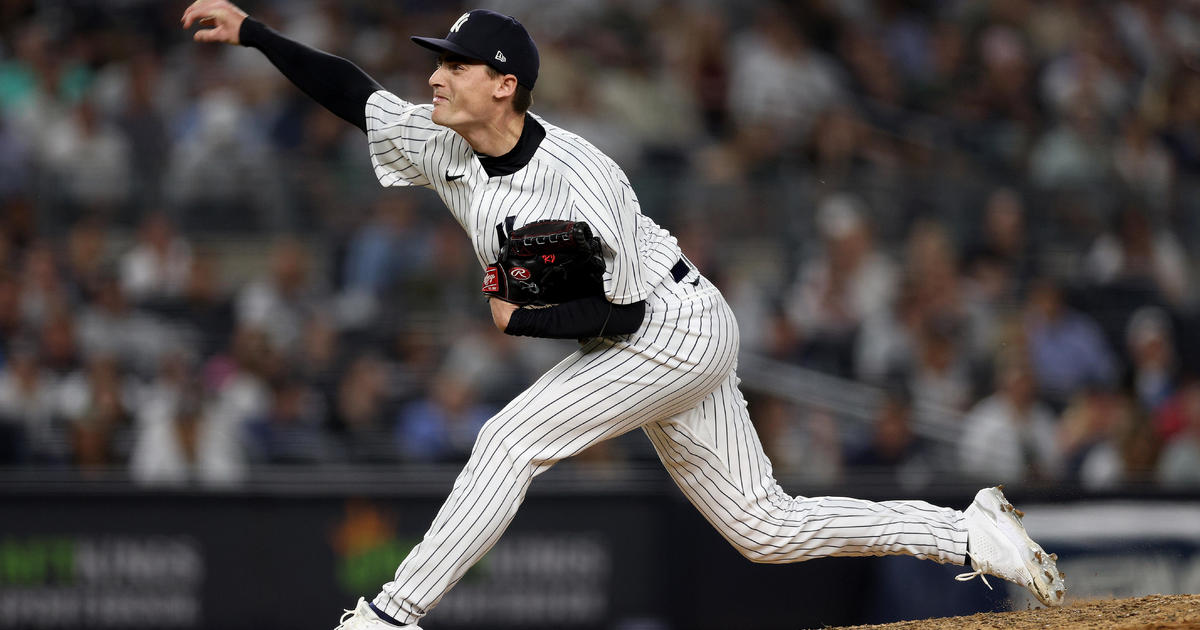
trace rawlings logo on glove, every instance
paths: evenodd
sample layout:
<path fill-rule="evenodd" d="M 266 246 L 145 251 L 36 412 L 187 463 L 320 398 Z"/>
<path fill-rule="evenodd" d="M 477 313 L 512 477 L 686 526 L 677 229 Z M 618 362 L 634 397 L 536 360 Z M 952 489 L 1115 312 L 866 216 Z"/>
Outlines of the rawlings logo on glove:
<path fill-rule="evenodd" d="M 605 268 L 599 239 L 593 236 L 590 227 L 583 221 L 548 220 L 533 222 L 513 231 L 506 237 L 502 237 L 499 260 L 486 268 L 482 286 L 482 293 L 519 305 L 544 305 L 555 304 L 603 293 L 602 277 Z"/>

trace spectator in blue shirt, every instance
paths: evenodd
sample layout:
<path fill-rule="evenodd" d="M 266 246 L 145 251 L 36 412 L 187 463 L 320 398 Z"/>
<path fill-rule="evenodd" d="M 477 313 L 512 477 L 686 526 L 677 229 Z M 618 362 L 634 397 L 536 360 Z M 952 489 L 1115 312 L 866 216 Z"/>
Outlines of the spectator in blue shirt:
<path fill-rule="evenodd" d="M 1115 383 L 1118 373 L 1116 359 L 1097 322 L 1089 316 L 1070 307 L 1064 300 L 1061 287 L 1055 280 L 1043 277 L 1033 282 L 1030 289 L 1025 320 L 1027 349 L 1030 355 L 1039 391 L 1051 402 L 1061 408 L 1074 392 L 1089 384 L 1111 385 Z"/>

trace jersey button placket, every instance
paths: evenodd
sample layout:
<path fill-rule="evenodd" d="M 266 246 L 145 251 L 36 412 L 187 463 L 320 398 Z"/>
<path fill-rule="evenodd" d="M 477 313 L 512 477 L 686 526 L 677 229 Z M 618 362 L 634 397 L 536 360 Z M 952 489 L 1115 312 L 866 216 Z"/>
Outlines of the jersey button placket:
<path fill-rule="evenodd" d="M 494 198 L 501 183 L 501 178 L 488 178 L 485 173 L 479 172 L 480 176 L 484 177 L 483 181 L 472 188 L 470 207 L 471 215 L 479 226 L 476 234 L 471 236 L 477 253 L 484 264 L 488 264 L 498 258 L 500 245 L 495 226 L 504 222 L 506 215 L 503 208 L 497 208 L 494 203 Z M 476 174 L 470 174 L 466 179 L 471 179 Z M 481 168 L 476 161 L 476 168 Z"/>

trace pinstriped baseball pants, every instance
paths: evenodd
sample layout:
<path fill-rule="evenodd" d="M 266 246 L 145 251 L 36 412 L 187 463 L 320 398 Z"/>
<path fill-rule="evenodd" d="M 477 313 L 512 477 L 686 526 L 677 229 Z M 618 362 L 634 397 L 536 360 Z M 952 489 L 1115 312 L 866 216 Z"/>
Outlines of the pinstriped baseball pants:
<path fill-rule="evenodd" d="M 739 334 L 733 314 L 717 289 L 695 272 L 678 284 L 668 277 L 647 300 L 646 324 L 625 340 L 593 340 L 558 364 L 484 424 L 469 459 L 428 531 L 373 601 L 382 611 L 405 623 L 417 623 L 495 543 L 512 520 L 534 477 L 587 447 L 641 426 L 673 479 L 706 519 L 744 556 L 755 562 L 788 563 L 829 556 L 910 555 L 942 562 L 963 563 L 967 536 L 961 512 L 918 501 L 872 502 L 840 497 L 791 497 L 779 487 L 752 424 L 735 373 Z"/>

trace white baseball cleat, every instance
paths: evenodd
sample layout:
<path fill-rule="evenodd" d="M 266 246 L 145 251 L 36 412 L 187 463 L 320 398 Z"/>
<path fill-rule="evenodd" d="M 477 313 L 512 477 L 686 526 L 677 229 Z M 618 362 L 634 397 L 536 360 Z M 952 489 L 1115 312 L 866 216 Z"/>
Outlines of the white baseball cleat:
<path fill-rule="evenodd" d="M 965 512 L 968 535 L 968 556 L 975 571 L 958 575 L 956 580 L 965 581 L 979 576 L 990 589 L 985 575 L 992 575 L 1026 587 L 1046 606 L 1059 606 L 1063 604 L 1066 591 L 1065 575 L 1057 570 L 1055 554 L 1048 554 L 1029 537 L 1021 521 L 1023 514 L 1009 503 L 999 487 L 981 489 Z"/>
<path fill-rule="evenodd" d="M 394 630 L 398 628 L 403 628 L 409 630 L 420 630 L 419 626 L 413 625 L 399 626 L 383 621 L 371 608 L 365 598 L 360 598 L 354 610 L 345 610 L 338 626 L 333 630 Z"/>

